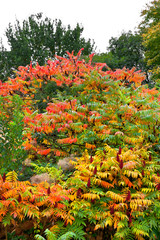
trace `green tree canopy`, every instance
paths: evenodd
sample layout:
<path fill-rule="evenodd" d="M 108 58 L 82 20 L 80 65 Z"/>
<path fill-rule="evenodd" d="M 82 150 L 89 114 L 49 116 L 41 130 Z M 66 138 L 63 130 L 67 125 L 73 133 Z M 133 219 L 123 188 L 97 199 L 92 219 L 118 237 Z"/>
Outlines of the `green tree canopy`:
<path fill-rule="evenodd" d="M 143 44 L 145 47 L 145 59 L 147 63 L 147 64 L 150 68 L 152 70 L 153 76 L 155 79 L 160 78 L 160 0 L 155 0 L 150 3 L 150 5 L 146 5 L 146 7 L 141 13 L 141 17 L 142 15 L 143 19 L 139 27 L 143 38 Z"/>
<path fill-rule="evenodd" d="M 84 48 L 84 54 L 89 54 L 93 51 L 94 47 L 94 42 L 90 40 L 86 40 L 82 37 L 83 27 L 77 23 L 76 27 L 72 29 L 70 25 L 64 27 L 61 20 L 52 20 L 48 18 L 43 18 L 42 12 L 35 15 L 32 15 L 21 24 L 19 20 L 16 20 L 15 26 L 10 23 L 5 33 L 11 50 L 7 54 L 4 48 L 2 48 L 0 56 L 0 60 L 3 64 L 9 73 L 8 76 L 11 74 L 11 68 L 16 68 L 21 65 L 25 66 L 31 62 L 29 61 L 36 61 L 41 65 L 45 64 L 46 59 L 53 58 L 55 54 L 62 56 L 66 55 L 66 51 L 72 52 L 70 51 L 74 50 L 75 55 L 78 53 L 79 49 Z M 4 55 L 6 59 L 4 62 Z M 8 64 L 7 69 L 6 64 Z"/>
<path fill-rule="evenodd" d="M 112 55 L 115 60 L 114 67 L 121 68 L 125 67 L 124 66 L 128 68 L 137 67 L 135 68 L 145 70 L 145 64 L 143 58 L 144 48 L 142 44 L 142 37 L 137 33 L 133 33 L 130 31 L 128 32 L 123 32 L 120 37 L 113 37 L 109 40 L 109 44 L 108 51 L 111 52 Z"/>
<path fill-rule="evenodd" d="M 8 56 L 8 52 L 5 48 L 3 44 L 2 40 L 1 38 L 0 45 L 0 79 L 6 79 L 9 73 L 9 71 L 8 67 L 9 61 L 10 60 Z"/>
<path fill-rule="evenodd" d="M 158 23 L 160 22 L 160 0 L 155 0 L 150 3 L 151 4 L 146 4 L 146 8 L 141 12 L 141 17 L 143 17 L 143 19 L 139 26 L 139 27 L 141 31 L 142 32 L 146 32 L 148 28 L 154 26 Z"/>

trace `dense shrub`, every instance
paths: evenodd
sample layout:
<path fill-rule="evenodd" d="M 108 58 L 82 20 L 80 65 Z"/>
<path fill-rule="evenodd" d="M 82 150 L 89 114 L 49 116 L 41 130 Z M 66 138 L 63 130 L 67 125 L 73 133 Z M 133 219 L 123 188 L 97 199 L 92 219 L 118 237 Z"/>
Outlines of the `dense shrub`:
<path fill-rule="evenodd" d="M 16 78 L 0 84 L 1 104 L 1 119 L 2 137 L 1 146 L 8 144 L 4 149 L 1 155 L 2 166 L 1 173 L 9 171 L 7 181 L 4 174 L 1 180 L 1 197 L 0 201 L 1 209 L 0 216 L 1 226 L 10 232 L 20 227 L 21 231 L 16 234 L 26 235 L 23 229 L 23 223 L 30 222 L 39 232 L 36 239 L 44 239 L 41 235 L 48 234 L 48 238 L 56 237 L 61 239 L 63 234 L 67 234 L 68 238 L 79 239 L 86 239 L 90 237 L 88 232 L 103 239 L 157 239 L 159 233 L 160 207 L 159 200 L 160 180 L 159 173 L 160 139 L 159 128 L 160 124 L 159 103 L 159 91 L 155 88 L 149 89 L 147 85 L 140 85 L 146 76 L 139 71 L 126 69 L 111 71 L 101 71 L 105 64 L 96 63 L 93 67 L 91 63 L 93 53 L 88 63 L 80 59 L 81 50 L 76 57 L 68 52 L 68 58 L 56 57 L 56 61 L 48 61 L 47 65 L 33 67 L 32 63 L 25 67 L 19 67 Z M 28 182 L 19 182 L 13 170 L 20 170 L 20 165 L 26 157 L 30 158 L 37 169 L 45 170 L 53 176 L 55 172 L 54 184 L 50 186 L 46 183 L 32 185 Z M 73 172 L 65 176 L 57 169 L 56 163 L 59 158 L 73 155 L 78 159 L 73 163 L 75 167 Z M 32 238 L 36 232 L 31 227 L 29 237 Z"/>

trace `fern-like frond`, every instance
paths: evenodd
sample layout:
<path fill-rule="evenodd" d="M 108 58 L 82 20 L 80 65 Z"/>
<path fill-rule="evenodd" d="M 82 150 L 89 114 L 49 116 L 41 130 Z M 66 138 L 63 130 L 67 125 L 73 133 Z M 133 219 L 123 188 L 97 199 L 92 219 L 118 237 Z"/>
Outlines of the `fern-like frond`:
<path fill-rule="evenodd" d="M 142 188 L 142 192 L 147 193 L 154 192 L 156 190 L 153 188 Z"/>
<path fill-rule="evenodd" d="M 28 205 L 30 204 L 26 205 L 22 205 L 21 207 L 22 211 L 26 217 L 27 216 L 29 218 L 35 219 L 33 218 L 39 218 L 39 211 L 38 207 L 37 207 L 32 204 Z"/>
<path fill-rule="evenodd" d="M 101 224 L 96 224 L 95 228 L 93 229 L 96 230 L 103 228 L 101 229 L 103 229 L 108 226 L 112 227 L 111 226 L 113 225 L 113 221 L 112 217 L 107 217 L 107 218 L 100 223 Z"/>
<path fill-rule="evenodd" d="M 97 178 L 93 178 L 93 182 L 99 186 L 101 186 L 105 188 L 108 188 L 113 187 L 113 184 L 107 182 Z"/>
<path fill-rule="evenodd" d="M 109 178 L 109 180 L 112 175 L 111 173 L 106 171 L 107 172 L 98 172 L 97 175 L 99 177 L 105 179 Z"/>
<path fill-rule="evenodd" d="M 127 177 L 138 178 L 138 176 L 141 176 L 141 174 L 138 170 L 134 169 L 133 171 L 129 170 L 124 170 L 124 175 L 129 176 Z"/>
<path fill-rule="evenodd" d="M 130 188 L 134 185 L 132 183 L 126 176 L 122 175 L 121 178 L 121 180 L 123 180 L 126 186 L 130 187 Z"/>
<path fill-rule="evenodd" d="M 47 240 L 41 236 L 42 235 L 37 234 L 33 237 L 37 240 Z"/>
<path fill-rule="evenodd" d="M 90 193 L 86 193 L 81 196 L 85 199 L 93 200 L 98 199 L 100 199 L 100 196 L 97 194 Z"/>
<path fill-rule="evenodd" d="M 8 182 L 12 182 L 12 183 L 17 181 L 18 179 L 18 175 L 14 170 L 12 171 L 7 173 L 6 175 L 6 179 Z"/>
<path fill-rule="evenodd" d="M 70 231 L 66 233 L 60 237 L 59 238 L 58 240 L 69 240 L 74 238 L 72 237 L 76 237 L 76 234 L 73 232 Z M 53 240 L 54 240 L 54 239 L 53 238 Z"/>
<path fill-rule="evenodd" d="M 57 240 L 57 238 L 55 234 L 53 234 L 50 230 L 46 229 L 45 232 L 45 234 L 48 240 Z"/>
<path fill-rule="evenodd" d="M 116 233 L 115 234 L 113 240 L 125 239 L 128 240 L 135 240 L 135 237 L 130 228 L 129 229 L 126 223 L 125 226 L 126 227 L 120 227 Z M 118 224 L 120 223 L 120 226 L 122 226 L 120 221 Z"/>
<path fill-rule="evenodd" d="M 127 221 L 128 219 L 127 215 L 122 212 L 118 211 L 116 211 L 115 213 L 115 217 L 116 216 L 122 220 L 122 221 L 126 219 Z"/>
<path fill-rule="evenodd" d="M 12 220 L 12 217 L 9 212 L 3 217 L 3 218 L 2 222 L 5 228 L 7 225 L 10 225 Z"/>
<path fill-rule="evenodd" d="M 139 209 L 137 208 L 147 207 L 151 205 L 152 203 L 152 201 L 151 200 L 143 199 L 134 199 L 130 201 L 130 208 L 135 211 Z"/>
<path fill-rule="evenodd" d="M 138 163 L 135 161 L 126 161 L 128 162 L 124 162 L 124 169 L 135 169 L 136 167 L 139 163 Z"/>
<path fill-rule="evenodd" d="M 123 203 L 124 202 L 124 198 L 119 194 L 117 194 L 111 191 L 109 191 L 106 193 L 106 197 L 107 196 L 116 201 L 117 202 L 122 202 Z"/>

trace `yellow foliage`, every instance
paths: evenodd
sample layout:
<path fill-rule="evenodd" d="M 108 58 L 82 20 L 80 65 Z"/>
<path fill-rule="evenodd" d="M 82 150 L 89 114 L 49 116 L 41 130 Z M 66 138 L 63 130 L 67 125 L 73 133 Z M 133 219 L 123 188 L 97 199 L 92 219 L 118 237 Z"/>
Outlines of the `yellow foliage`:
<path fill-rule="evenodd" d="M 111 227 L 113 223 L 113 219 L 110 217 L 109 216 L 106 220 L 105 225 L 106 228 L 108 225 Z"/>
<path fill-rule="evenodd" d="M 152 203 L 152 201 L 151 200 L 141 199 L 134 199 L 130 201 L 130 207 L 131 209 L 137 211 L 140 207 L 140 209 L 144 207 L 150 206 Z"/>
<path fill-rule="evenodd" d="M 10 182 L 16 182 L 18 179 L 18 175 L 14 170 L 12 171 L 7 173 L 6 178 L 7 181 Z"/>
<path fill-rule="evenodd" d="M 96 230 L 97 230 L 101 228 L 105 228 L 101 226 L 103 225 L 99 224 L 96 224 L 95 228 L 93 229 Z"/>
<path fill-rule="evenodd" d="M 107 218 L 104 224 L 96 224 L 95 228 L 93 229 L 96 230 L 109 226 L 111 227 L 113 225 L 113 221 L 112 217 L 107 217 Z"/>
<path fill-rule="evenodd" d="M 119 194 L 113 193 L 115 192 L 108 191 L 106 194 L 106 196 L 110 196 L 109 197 L 117 202 L 122 202 L 123 204 L 124 200 L 123 197 Z"/>
<path fill-rule="evenodd" d="M 125 184 L 126 185 L 130 187 L 134 186 L 133 185 L 131 181 L 126 177 L 122 175 L 121 178 L 124 182 Z"/>
<path fill-rule="evenodd" d="M 43 142 L 44 144 L 51 145 L 49 141 L 46 139 L 44 139 Z"/>
<path fill-rule="evenodd" d="M 148 236 L 149 238 L 149 234 L 146 232 L 140 229 L 138 229 L 134 228 L 133 230 L 133 234 L 134 232 L 139 238 L 137 239 L 144 239 L 140 237 L 144 236 Z"/>
<path fill-rule="evenodd" d="M 93 200 L 98 199 L 100 199 L 99 195 L 97 194 L 90 193 L 86 193 L 81 196 L 85 199 Z"/>
<path fill-rule="evenodd" d="M 129 176 L 127 177 L 138 178 L 138 176 L 141 176 L 141 173 L 137 170 L 132 171 L 130 170 L 126 170 L 124 171 L 124 175 L 125 175 Z"/>
<path fill-rule="evenodd" d="M 109 178 L 110 180 L 111 175 L 112 177 L 111 173 L 107 172 L 98 172 L 97 175 L 102 178 L 104 179 L 105 177 L 106 179 Z"/>
<path fill-rule="evenodd" d="M 116 151 L 108 145 L 106 144 L 104 148 L 107 153 L 116 153 Z"/>
<path fill-rule="evenodd" d="M 98 185 L 103 187 L 106 188 L 114 187 L 113 184 L 111 184 L 107 182 L 100 179 L 94 178 L 93 177 L 93 181 L 95 184 L 99 184 Z"/>
<path fill-rule="evenodd" d="M 72 201 L 74 201 L 77 197 L 77 192 L 73 193 L 75 194 L 68 195 L 68 198 Z"/>
<path fill-rule="evenodd" d="M 123 220 L 127 219 L 128 221 L 128 219 L 127 215 L 121 212 L 116 211 L 115 213 L 115 217 L 116 216 L 122 220 Z"/>

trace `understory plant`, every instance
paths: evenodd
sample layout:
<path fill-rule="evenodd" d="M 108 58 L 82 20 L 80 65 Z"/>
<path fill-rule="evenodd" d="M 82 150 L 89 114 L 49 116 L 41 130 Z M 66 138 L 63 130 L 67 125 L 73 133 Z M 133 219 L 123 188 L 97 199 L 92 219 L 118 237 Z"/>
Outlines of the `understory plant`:
<path fill-rule="evenodd" d="M 75 238 L 75 233 L 71 232 L 66 232 L 68 233 L 61 235 L 58 239 L 55 234 L 54 234 L 50 231 L 47 229 L 46 228 L 45 233 L 46 235 L 48 240 L 61 240 L 65 239 L 68 240 L 73 238 L 74 236 Z M 35 234 L 35 239 L 40 240 L 45 240 L 45 238 L 38 234 L 36 236 Z"/>
<path fill-rule="evenodd" d="M 23 146 L 22 147 L 23 139 L 23 134 L 24 126 L 23 117 L 24 119 L 23 110 L 23 101 L 20 97 L 20 96 L 16 94 L 12 96 L 6 95 L 8 96 L 0 96 L 0 163 L 1 167 L 0 172 L 3 175 L 4 172 L 13 171 L 11 170 L 19 171 L 21 170 L 23 161 L 26 157 L 27 155 L 25 150 Z"/>
<path fill-rule="evenodd" d="M 34 233 L 38 232 L 40 233 L 44 231 L 47 227 L 52 227 L 57 220 L 62 219 L 66 224 L 71 223 L 74 219 L 71 215 L 67 210 L 67 207 L 69 199 L 67 196 L 70 190 L 63 189 L 61 185 L 57 184 L 50 186 L 47 182 L 43 182 L 39 184 L 35 184 L 31 185 L 31 183 L 27 181 L 18 181 L 18 176 L 15 171 L 6 173 L 6 175 L 0 176 L 0 230 L 0 238 L 4 237 L 5 234 L 7 239 L 7 232 L 14 232 L 18 235 L 27 235 L 30 239 L 34 239 Z"/>

